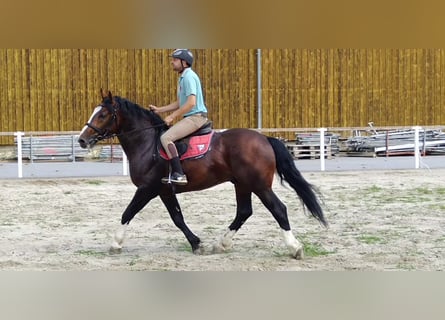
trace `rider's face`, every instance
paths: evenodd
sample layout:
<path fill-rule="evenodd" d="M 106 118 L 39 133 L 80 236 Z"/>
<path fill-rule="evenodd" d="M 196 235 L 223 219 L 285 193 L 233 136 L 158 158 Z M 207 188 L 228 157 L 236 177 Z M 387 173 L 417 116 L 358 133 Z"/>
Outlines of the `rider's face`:
<path fill-rule="evenodd" d="M 182 65 L 183 61 L 183 60 L 176 58 L 171 58 L 171 64 L 174 71 L 181 72 L 183 71 L 184 66 Z M 185 65 L 185 62 L 184 63 Z"/>

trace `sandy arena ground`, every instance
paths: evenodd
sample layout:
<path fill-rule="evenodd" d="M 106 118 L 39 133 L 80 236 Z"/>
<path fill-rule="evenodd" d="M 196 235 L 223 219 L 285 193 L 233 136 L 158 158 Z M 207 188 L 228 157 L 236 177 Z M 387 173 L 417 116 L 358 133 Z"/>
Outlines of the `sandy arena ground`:
<path fill-rule="evenodd" d="M 220 254 L 210 254 L 210 248 L 231 222 L 236 211 L 233 187 L 228 183 L 204 191 L 178 195 L 187 224 L 201 239 L 209 252 L 201 256 L 192 254 L 188 243 L 180 230 L 176 228 L 159 199 L 154 199 L 131 221 L 122 254 L 109 254 L 108 249 L 122 213 L 136 190 L 127 177 L 32 179 L 0 179 L 0 270 L 244 270 L 445 270 L 445 169 L 423 170 L 362 171 L 348 172 L 304 172 L 306 179 L 318 188 L 323 197 L 325 212 L 331 228 L 325 229 L 313 218 L 303 212 L 299 199 L 292 190 L 281 186 L 277 179 L 274 190 L 287 206 L 293 232 L 305 244 L 306 258 L 300 261 L 290 258 L 282 240 L 278 224 L 254 196 L 254 214 L 235 237 L 233 250 Z"/>

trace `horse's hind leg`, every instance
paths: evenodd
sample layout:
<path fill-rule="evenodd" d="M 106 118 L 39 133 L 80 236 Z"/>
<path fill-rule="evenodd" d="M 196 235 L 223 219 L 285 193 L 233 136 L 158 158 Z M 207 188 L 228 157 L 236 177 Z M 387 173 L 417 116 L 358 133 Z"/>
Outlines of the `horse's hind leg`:
<path fill-rule="evenodd" d="M 301 243 L 296 239 L 292 233 L 289 222 L 286 207 L 271 189 L 267 189 L 256 193 L 262 202 L 271 213 L 278 223 L 282 231 L 283 238 L 285 243 L 289 250 L 292 256 L 297 259 L 302 259 L 304 255 L 303 247 Z"/>
<path fill-rule="evenodd" d="M 239 185 L 235 185 L 237 206 L 237 210 L 235 218 L 231 224 L 228 229 L 220 238 L 213 248 L 213 253 L 219 253 L 224 252 L 228 250 L 232 247 L 232 240 L 235 234 L 252 214 L 252 205 L 251 196 L 252 194 L 249 188 L 244 188 Z"/>
<path fill-rule="evenodd" d="M 189 242 L 192 248 L 194 254 L 203 254 L 204 252 L 200 239 L 190 230 L 186 224 L 179 204 L 176 196 L 173 192 L 171 193 L 160 194 L 160 198 L 166 207 L 169 213 L 171 218 L 176 226 L 181 230 Z"/>

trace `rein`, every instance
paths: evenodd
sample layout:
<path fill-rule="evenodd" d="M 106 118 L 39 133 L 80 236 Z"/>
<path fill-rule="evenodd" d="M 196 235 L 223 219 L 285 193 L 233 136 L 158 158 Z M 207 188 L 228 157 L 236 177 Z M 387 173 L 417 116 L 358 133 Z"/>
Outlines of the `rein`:
<path fill-rule="evenodd" d="M 107 139 L 111 139 L 115 137 L 118 137 L 135 133 L 137 132 L 146 130 L 151 129 L 155 129 L 161 127 L 165 125 L 165 123 L 162 123 L 142 128 L 136 129 L 123 133 L 110 133 L 108 129 L 100 129 L 88 122 L 84 124 L 94 130 L 98 135 L 95 140 L 97 141 L 101 141 Z M 117 107 L 113 107 L 113 112 L 112 117 L 109 121 L 106 126 L 107 127 L 109 126 L 111 122 L 115 121 L 116 128 L 119 128 L 119 126 L 117 114 L 117 110 L 119 109 L 120 105 L 121 104 L 117 103 Z M 101 104 L 100 107 L 103 107 L 108 108 L 108 107 Z M 152 111 L 150 110 L 150 112 L 154 112 Z"/>

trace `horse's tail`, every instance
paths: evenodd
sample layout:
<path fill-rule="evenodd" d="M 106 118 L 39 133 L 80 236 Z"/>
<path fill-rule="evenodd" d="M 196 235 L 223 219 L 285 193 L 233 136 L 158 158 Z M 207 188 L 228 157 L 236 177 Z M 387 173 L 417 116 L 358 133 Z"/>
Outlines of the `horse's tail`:
<path fill-rule="evenodd" d="M 304 204 L 315 218 L 320 221 L 326 228 L 328 224 L 324 216 L 323 211 L 317 197 L 313 186 L 307 182 L 296 167 L 293 159 L 286 147 L 282 142 L 277 139 L 272 137 L 268 137 L 268 140 L 274 150 L 276 161 L 276 168 L 282 184 L 284 180 L 294 189 Z"/>

